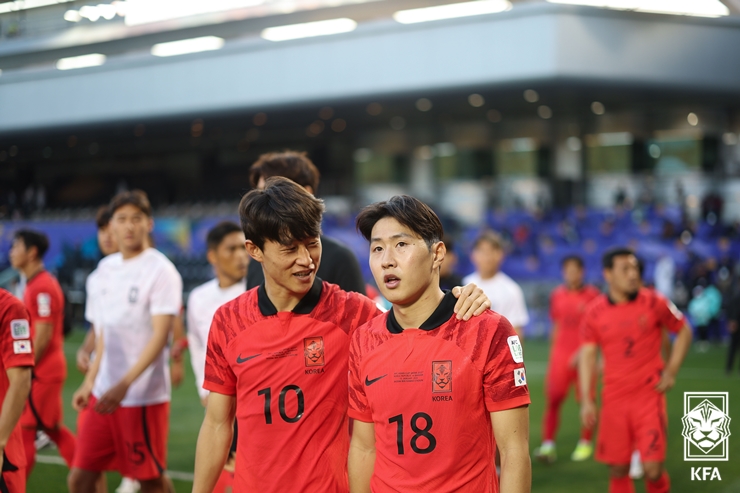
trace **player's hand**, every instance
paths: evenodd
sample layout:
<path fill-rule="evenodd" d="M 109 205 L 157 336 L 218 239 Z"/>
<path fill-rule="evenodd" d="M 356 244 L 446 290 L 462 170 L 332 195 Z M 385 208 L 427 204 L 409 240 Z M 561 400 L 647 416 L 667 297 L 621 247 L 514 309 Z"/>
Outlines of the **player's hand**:
<path fill-rule="evenodd" d="M 87 385 L 84 384 L 76 390 L 73 395 L 72 402 L 72 406 L 75 411 L 80 412 L 86 408 L 88 404 L 91 393 L 91 389 L 89 389 Z"/>
<path fill-rule="evenodd" d="M 127 392 L 129 386 L 122 382 L 119 383 L 110 388 L 106 393 L 101 396 L 96 405 L 94 410 L 102 414 L 111 414 L 117 409 Z"/>
<path fill-rule="evenodd" d="M 655 388 L 659 393 L 665 393 L 673 387 L 675 383 L 675 375 L 672 375 L 670 372 L 664 371 L 661 377 L 661 379 L 658 383 Z"/>
<path fill-rule="evenodd" d="M 489 299 L 482 290 L 473 283 L 471 283 L 463 287 L 456 287 L 451 290 L 453 294 L 458 300 L 453 310 L 457 315 L 457 320 L 468 320 L 474 316 L 480 315 L 491 307 L 491 303 Z"/>
<path fill-rule="evenodd" d="M 77 368 L 81 373 L 85 374 L 89 370 L 90 364 L 90 355 L 87 351 L 80 347 L 76 353 L 76 364 Z"/>
<path fill-rule="evenodd" d="M 180 386 L 184 379 L 185 372 L 183 363 L 180 359 L 180 361 L 172 360 L 170 369 L 171 379 L 172 386 L 176 388 Z"/>
<path fill-rule="evenodd" d="M 593 429 L 595 427 L 597 419 L 597 414 L 595 402 L 591 401 L 583 400 L 580 413 L 583 426 L 589 429 Z"/>

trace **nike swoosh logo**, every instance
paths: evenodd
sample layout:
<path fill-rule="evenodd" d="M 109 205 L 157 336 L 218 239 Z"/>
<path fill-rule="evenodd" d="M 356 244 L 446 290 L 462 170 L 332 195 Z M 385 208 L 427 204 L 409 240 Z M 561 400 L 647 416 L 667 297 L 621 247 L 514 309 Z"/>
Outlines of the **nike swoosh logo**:
<path fill-rule="evenodd" d="M 366 386 L 369 386 L 375 383 L 383 378 L 387 376 L 387 374 L 386 374 L 371 380 L 366 376 L 365 383 Z"/>
<path fill-rule="evenodd" d="M 237 364 L 241 364 L 252 359 L 261 355 L 261 354 L 262 353 L 254 355 L 245 357 L 246 358 L 242 358 L 239 354 L 236 360 Z"/>

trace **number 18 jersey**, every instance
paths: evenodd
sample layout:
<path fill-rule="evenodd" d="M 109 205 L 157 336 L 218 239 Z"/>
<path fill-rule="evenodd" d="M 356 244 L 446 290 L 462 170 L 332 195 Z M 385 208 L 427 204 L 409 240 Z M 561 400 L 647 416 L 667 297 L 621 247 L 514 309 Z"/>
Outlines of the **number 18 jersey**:
<path fill-rule="evenodd" d="M 291 312 L 278 312 L 267 296 L 264 285 L 247 292 L 219 308 L 214 317 L 207 345 L 204 388 L 212 392 L 236 396 L 236 415 L 239 431 L 237 445 L 234 491 L 267 493 L 276 492 L 327 493 L 344 493 L 348 492 L 347 461 L 349 442 L 347 408 L 348 349 L 350 337 L 356 328 L 381 313 L 371 300 L 359 294 L 346 292 L 317 278 L 312 288 Z"/>
<path fill-rule="evenodd" d="M 417 329 L 402 329 L 391 311 L 355 331 L 350 347 L 350 385 L 349 416 L 358 420 L 375 424 L 376 458 L 371 485 L 373 493 L 388 492 L 462 492 L 489 493 L 499 491 L 494 464 L 495 441 L 493 435 L 490 413 L 519 407 L 530 403 L 521 345 L 510 323 L 499 314 L 489 311 L 466 322 L 457 320 L 454 314 L 455 298 L 448 292 L 433 314 Z"/>

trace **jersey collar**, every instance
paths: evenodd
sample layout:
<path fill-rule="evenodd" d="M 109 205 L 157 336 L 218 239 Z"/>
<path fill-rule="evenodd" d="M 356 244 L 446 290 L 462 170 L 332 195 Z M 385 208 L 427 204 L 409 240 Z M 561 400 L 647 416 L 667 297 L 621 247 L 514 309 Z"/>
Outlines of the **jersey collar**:
<path fill-rule="evenodd" d="M 635 293 L 635 294 L 628 297 L 627 303 L 630 303 L 635 301 L 638 297 L 640 295 L 641 289 Z M 612 299 L 608 293 L 607 293 L 606 297 L 610 305 L 617 305 L 617 303 Z"/>
<path fill-rule="evenodd" d="M 323 288 L 323 282 L 317 275 L 311 288 L 293 309 L 291 313 L 300 314 L 310 314 L 319 303 Z M 258 306 L 263 316 L 277 315 L 278 311 L 267 295 L 264 282 L 258 287 Z"/>
<path fill-rule="evenodd" d="M 445 291 L 445 295 L 439 305 L 427 320 L 420 325 L 419 329 L 427 331 L 434 330 L 448 321 L 454 313 L 454 307 L 457 301 L 451 291 Z M 392 307 L 388 314 L 386 325 L 388 331 L 394 334 L 401 334 L 404 330 L 396 319 Z"/>

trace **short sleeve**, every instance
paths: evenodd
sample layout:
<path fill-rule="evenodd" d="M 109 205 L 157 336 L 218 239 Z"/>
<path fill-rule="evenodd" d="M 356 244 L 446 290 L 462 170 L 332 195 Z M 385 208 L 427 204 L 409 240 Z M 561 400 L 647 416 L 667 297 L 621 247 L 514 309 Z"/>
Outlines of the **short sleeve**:
<path fill-rule="evenodd" d="M 87 277 L 86 283 L 86 289 L 85 310 L 84 314 L 85 320 L 94 325 L 96 324 L 95 320 L 94 299 L 94 272 Z"/>
<path fill-rule="evenodd" d="M 349 351 L 349 404 L 348 415 L 352 418 L 369 423 L 373 422 L 372 414 L 365 391 L 361 374 L 361 332 L 362 328 L 357 330 L 352 338 Z"/>
<path fill-rule="evenodd" d="M 150 315 L 179 315 L 182 307 L 182 290 L 183 286 L 181 276 L 171 264 L 161 268 L 152 288 L 150 304 Z"/>
<path fill-rule="evenodd" d="M 687 322 L 685 317 L 681 311 L 677 308 L 673 302 L 660 295 L 656 294 L 656 303 L 655 303 L 658 319 L 661 325 L 665 327 L 672 333 L 678 333 Z"/>
<path fill-rule="evenodd" d="M 54 312 L 63 309 L 57 306 L 52 296 L 51 291 L 47 286 L 35 283 L 27 287 L 28 292 L 26 296 L 27 303 L 27 307 L 34 322 L 50 323 L 54 323 Z M 41 278 L 38 282 L 42 282 Z"/>
<path fill-rule="evenodd" d="M 527 383 L 524 363 L 522 346 L 510 322 L 506 318 L 501 317 L 493 333 L 484 368 L 483 383 L 485 406 L 490 413 L 519 407 L 530 404 L 530 398 Z M 495 323 L 492 319 L 491 323 Z"/>
<path fill-rule="evenodd" d="M 589 309 L 586 313 L 582 320 L 580 328 L 580 334 L 581 344 L 599 344 L 598 333 L 596 329 L 595 324 L 593 313 L 593 309 Z"/>
<path fill-rule="evenodd" d="M 0 335 L 2 347 L 0 351 L 3 363 L 5 369 L 16 367 L 30 367 L 34 366 L 34 357 L 32 345 L 34 330 L 30 323 L 30 317 L 28 312 L 21 302 L 10 303 L 2 317 L 2 326 L 0 329 Z"/>
<path fill-rule="evenodd" d="M 225 326 L 228 322 L 224 312 L 224 307 L 220 307 L 214 316 L 209 333 L 205 359 L 204 379 L 203 388 L 206 390 L 216 392 L 221 394 L 235 396 L 236 394 L 236 376 L 228 362 L 226 357 L 227 347 L 225 335 Z"/>

